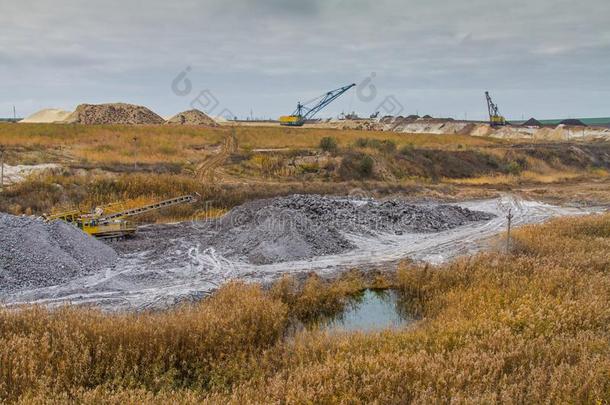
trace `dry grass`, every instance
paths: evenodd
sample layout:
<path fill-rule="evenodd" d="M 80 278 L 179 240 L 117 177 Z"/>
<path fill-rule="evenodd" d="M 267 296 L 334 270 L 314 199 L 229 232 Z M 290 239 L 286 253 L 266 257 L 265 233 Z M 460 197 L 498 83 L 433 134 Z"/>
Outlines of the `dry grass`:
<path fill-rule="evenodd" d="M 131 388 L 145 387 L 150 390 L 185 386 L 206 389 L 226 385 L 240 373 L 241 363 L 247 361 L 253 350 L 258 351 L 275 343 L 284 331 L 287 320 L 287 307 L 279 301 L 270 299 L 257 287 L 233 284 L 219 291 L 214 297 L 194 306 L 188 306 L 164 313 L 108 316 L 94 310 L 64 308 L 50 313 L 38 307 L 15 312 L 3 311 L 0 318 L 0 399 L 13 400 L 28 392 L 37 392 L 49 394 L 67 392 L 74 388 L 92 388 L 97 386 Z"/>
<path fill-rule="evenodd" d="M 506 141 L 496 139 L 473 137 L 461 135 L 437 136 L 426 134 L 403 134 L 390 132 L 374 131 L 323 129 L 305 129 L 262 127 L 237 127 L 237 134 L 241 146 L 248 148 L 289 148 L 293 149 L 304 148 L 318 148 L 322 139 L 326 137 L 331 137 L 336 139 L 339 147 L 345 148 L 355 144 L 360 139 L 364 137 L 380 141 L 391 141 L 399 147 L 407 145 L 424 148 L 456 149 L 466 147 L 481 147 L 503 145 Z"/>
<path fill-rule="evenodd" d="M 365 288 L 367 284 L 357 272 L 350 272 L 344 274 L 339 278 L 331 283 L 325 282 L 314 274 L 309 276 L 305 283 L 298 283 L 294 278 L 286 277 L 275 283 L 269 293 L 273 298 L 278 299 L 288 305 L 290 316 L 302 322 L 309 322 L 331 317 L 341 312 L 347 304 L 350 297 Z"/>
<path fill-rule="evenodd" d="M 173 207 L 137 217 L 143 222 L 150 221 L 154 222 L 180 219 L 185 220 L 204 217 L 213 212 L 219 213 L 250 200 L 298 193 L 345 194 L 363 185 L 356 182 L 313 182 L 309 183 L 297 182 L 276 183 L 257 182 L 253 184 L 213 184 L 203 183 L 191 176 L 185 175 L 135 173 L 123 174 L 97 174 L 91 171 L 85 175 L 73 175 L 69 172 L 51 175 L 35 176 L 25 182 L 16 184 L 5 191 L 0 199 L 0 211 L 17 215 L 24 214 L 39 214 L 65 210 L 75 207 L 86 210 L 102 205 L 118 202 L 146 202 L 169 198 L 184 194 L 199 193 L 202 197 L 198 203 Z M 391 186 L 381 183 L 372 183 L 369 188 L 385 194 L 401 191 L 412 193 L 416 188 L 410 182 Z"/>
<path fill-rule="evenodd" d="M 14 124 L 0 123 L 0 145 L 13 148 L 48 150 L 59 150 L 66 156 L 81 163 L 111 164 L 156 163 L 183 163 L 187 161 L 199 161 L 207 155 L 202 150 L 221 143 L 224 137 L 231 133 L 231 128 L 209 128 L 162 126 L 116 126 L 112 125 L 94 126 L 49 124 Z M 279 127 L 235 127 L 236 135 L 240 146 L 246 150 L 257 148 L 289 148 L 293 149 L 318 148 L 321 139 L 330 136 L 337 138 L 340 146 L 347 147 L 363 136 L 363 131 L 351 130 L 342 131 L 327 129 L 294 129 Z M 401 146 L 409 144 L 417 147 L 434 148 L 454 148 L 458 145 L 472 147 L 481 147 L 502 144 L 504 141 L 464 136 L 403 135 L 394 133 L 378 132 L 366 132 L 368 138 L 382 140 L 390 140 Z"/>
<path fill-rule="evenodd" d="M 52 175 L 34 176 L 23 183 L 10 187 L 0 200 L 0 210 L 16 214 L 38 214 L 79 206 L 87 208 L 118 201 L 151 201 L 197 191 L 210 201 L 207 205 L 183 206 L 141 217 L 142 221 L 171 221 L 206 216 L 208 210 L 220 213 L 248 199 L 283 195 L 289 192 L 330 194 L 348 193 L 354 188 L 364 189 L 381 196 L 396 193 L 441 197 L 463 193 L 480 195 L 482 189 L 513 189 L 532 184 L 549 185 L 583 180 L 592 181 L 608 175 L 602 159 L 598 167 L 587 167 L 589 149 L 577 154 L 568 144 L 540 145 L 516 145 L 503 140 L 455 135 L 408 134 L 385 132 L 312 128 L 258 127 L 249 126 L 212 128 L 169 126 L 93 126 L 46 124 L 16 124 L 0 123 L 0 146 L 5 146 L 9 164 L 60 163 L 64 168 Z M 197 167 L 218 155 L 223 141 L 234 130 L 239 146 L 216 171 L 215 181 L 196 179 Z M 320 140 L 329 137 L 335 139 L 338 149 L 327 155 L 320 150 Z M 361 156 L 360 162 L 371 162 L 373 167 L 361 172 L 358 165 L 348 164 L 352 156 Z M 600 144 L 596 148 L 601 156 L 609 146 Z"/>
<path fill-rule="evenodd" d="M 505 174 L 501 174 L 460 179 L 444 179 L 445 182 L 457 185 L 479 186 L 498 185 L 509 185 L 513 186 L 522 183 L 533 183 L 544 184 L 561 183 L 572 180 L 585 177 L 583 173 L 573 172 L 538 173 L 530 171 L 525 171 L 517 175 Z M 600 172 L 596 172 L 591 174 L 588 178 L 597 177 Z"/>
<path fill-rule="evenodd" d="M 81 163 L 114 164 L 155 163 L 182 163 L 186 160 L 201 160 L 202 148 L 220 144 L 229 129 L 211 128 L 148 126 L 95 126 L 48 124 L 0 124 L 0 144 L 10 148 L 19 148 L 27 150 L 60 151 L 66 160 Z"/>
<path fill-rule="evenodd" d="M 403 265 L 393 282 L 402 294 L 405 308 L 423 315 L 424 319 L 410 328 L 369 334 L 333 334 L 305 330 L 289 338 L 282 337 L 292 319 L 307 319 L 340 308 L 345 297 L 364 286 L 364 281 L 352 273 L 330 284 L 313 277 L 302 286 L 286 278 L 266 293 L 257 287 L 231 283 L 205 302 L 162 313 L 130 315 L 105 315 L 93 310 L 66 308 L 51 312 L 38 308 L 0 312 L 0 400 L 35 402 L 136 403 L 337 403 L 604 403 L 610 396 L 610 215 L 555 220 L 548 224 L 516 229 L 514 255 L 484 254 L 437 268 Z"/>

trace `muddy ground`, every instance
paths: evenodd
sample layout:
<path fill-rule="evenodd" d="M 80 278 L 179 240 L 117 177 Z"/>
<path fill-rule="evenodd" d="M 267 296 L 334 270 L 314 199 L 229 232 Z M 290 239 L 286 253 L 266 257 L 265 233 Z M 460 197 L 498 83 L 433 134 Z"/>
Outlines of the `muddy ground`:
<path fill-rule="evenodd" d="M 230 251 L 213 239 L 222 231 L 223 221 L 205 224 L 196 222 L 167 225 L 154 225 L 143 227 L 136 239 L 115 245 L 120 257 L 116 265 L 94 274 L 84 276 L 59 285 L 37 289 L 24 290 L 4 298 L 7 303 L 38 303 L 54 305 L 68 302 L 76 304 L 94 304 L 108 310 L 139 310 L 164 308 L 185 300 L 198 299 L 215 290 L 220 285 L 232 279 L 240 279 L 253 282 L 270 282 L 285 274 L 299 275 L 314 271 L 323 276 L 331 276 L 348 269 L 357 268 L 391 268 L 404 258 L 439 264 L 456 256 L 475 252 L 483 248 L 488 240 L 505 229 L 507 211 L 512 209 L 514 226 L 541 222 L 556 216 L 585 214 L 599 210 L 594 208 L 571 208 L 554 206 L 534 201 L 526 201 L 506 196 L 499 198 L 451 204 L 454 210 L 442 208 L 453 214 L 460 211 L 464 217 L 460 221 L 432 229 L 408 229 L 412 224 L 404 225 L 401 231 L 391 227 L 384 229 L 372 229 L 365 224 L 365 231 L 353 231 L 363 225 L 357 221 L 346 221 L 353 226 L 351 232 L 341 231 L 339 236 L 349 243 L 349 248 L 314 256 L 292 257 L 256 263 L 237 249 Z M 416 205 L 416 212 L 428 213 L 436 212 L 434 204 Z M 269 243 L 269 234 L 264 234 L 265 229 L 258 229 L 261 244 Z M 362 207 L 371 204 L 369 200 L 349 203 Z M 233 222 L 233 230 L 250 223 L 247 219 L 241 224 Z M 233 247 L 238 247 L 243 242 L 235 238 Z M 284 240 L 285 235 L 280 233 L 277 242 Z"/>

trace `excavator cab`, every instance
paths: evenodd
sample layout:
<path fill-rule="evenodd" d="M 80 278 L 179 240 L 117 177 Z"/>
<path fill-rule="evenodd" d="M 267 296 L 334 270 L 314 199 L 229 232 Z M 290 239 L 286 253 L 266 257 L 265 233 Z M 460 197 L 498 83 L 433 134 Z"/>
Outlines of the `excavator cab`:
<path fill-rule="evenodd" d="M 302 116 L 294 115 L 291 115 L 287 116 L 281 116 L 279 119 L 281 125 L 290 126 L 301 126 L 304 124 L 304 120 Z"/>
<path fill-rule="evenodd" d="M 504 117 L 500 115 L 493 115 L 491 116 L 490 117 L 490 122 L 491 126 L 502 126 L 506 125 L 506 121 Z"/>
<path fill-rule="evenodd" d="M 86 233 L 97 238 L 104 239 L 120 239 L 134 235 L 138 228 L 130 221 L 119 219 L 115 220 L 101 221 L 95 218 L 81 218 L 76 223 L 77 227 Z"/>

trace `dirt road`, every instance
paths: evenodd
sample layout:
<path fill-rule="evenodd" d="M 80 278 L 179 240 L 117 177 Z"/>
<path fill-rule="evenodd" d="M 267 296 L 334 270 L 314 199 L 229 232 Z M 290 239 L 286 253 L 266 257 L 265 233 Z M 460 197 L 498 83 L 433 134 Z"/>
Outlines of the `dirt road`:
<path fill-rule="evenodd" d="M 107 310 L 139 310 L 151 308 L 163 308 L 188 299 L 197 299 L 213 291 L 221 284 L 231 279 L 240 279 L 253 282 L 269 282 L 285 274 L 299 274 L 315 271 L 322 275 L 331 275 L 343 270 L 357 267 L 364 268 L 383 265 L 391 265 L 402 259 L 406 258 L 438 264 L 460 255 L 472 253 L 482 249 L 486 239 L 504 231 L 506 224 L 506 213 L 510 207 L 514 216 L 513 222 L 515 226 L 531 223 L 539 223 L 556 216 L 579 215 L 600 211 L 594 208 L 584 209 L 554 206 L 535 201 L 527 201 L 505 196 L 497 199 L 464 202 L 456 205 L 476 210 L 497 214 L 496 218 L 435 233 L 382 234 L 366 236 L 345 235 L 358 247 L 346 253 L 317 257 L 312 259 L 263 265 L 254 265 L 222 257 L 213 248 L 202 246 L 200 242 L 181 239 L 172 240 L 166 243 L 174 243 L 174 251 L 170 257 L 158 258 L 148 252 L 124 253 L 114 268 L 58 286 L 21 292 L 6 298 L 8 303 L 35 303 L 55 305 L 64 303 L 85 304 L 95 304 Z M 156 248 L 152 243 L 151 250 Z"/>
<path fill-rule="evenodd" d="M 216 181 L 216 171 L 219 166 L 221 166 L 230 155 L 238 150 L 238 142 L 235 134 L 235 130 L 232 130 L 231 134 L 225 137 L 223 144 L 219 153 L 210 157 L 198 165 L 196 169 L 196 177 L 202 181 L 210 183 Z"/>

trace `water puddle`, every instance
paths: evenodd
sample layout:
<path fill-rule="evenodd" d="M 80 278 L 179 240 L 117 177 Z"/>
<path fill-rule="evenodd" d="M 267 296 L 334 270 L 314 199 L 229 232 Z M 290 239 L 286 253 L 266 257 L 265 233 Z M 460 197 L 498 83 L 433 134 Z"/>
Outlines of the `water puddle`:
<path fill-rule="evenodd" d="M 413 322 L 415 319 L 402 311 L 397 292 L 393 290 L 364 290 L 342 314 L 321 325 L 323 329 L 342 331 L 357 331 L 368 332 L 401 327 Z"/>

